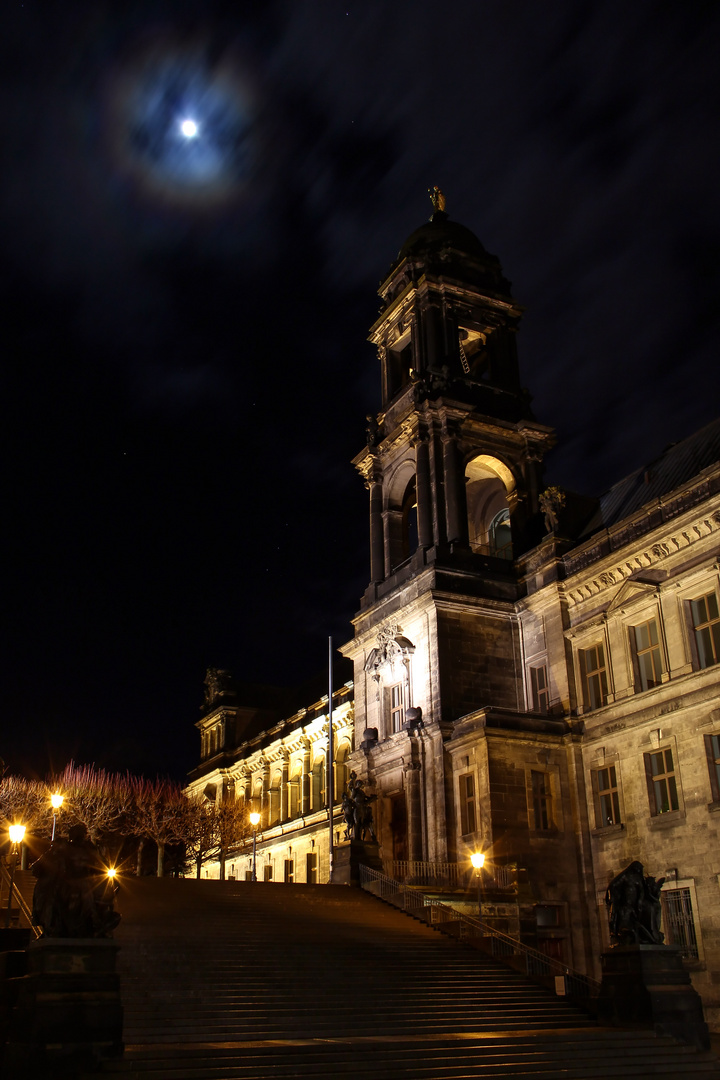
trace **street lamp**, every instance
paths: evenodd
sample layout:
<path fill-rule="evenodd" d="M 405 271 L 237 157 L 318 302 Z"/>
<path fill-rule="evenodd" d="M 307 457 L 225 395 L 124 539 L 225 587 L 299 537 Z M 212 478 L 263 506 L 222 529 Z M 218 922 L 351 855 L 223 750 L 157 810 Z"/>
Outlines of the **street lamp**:
<path fill-rule="evenodd" d="M 12 844 L 12 850 L 10 856 L 10 877 L 7 909 L 6 913 L 5 928 L 9 928 L 10 924 L 12 895 L 15 873 L 19 859 L 18 846 L 22 843 L 26 830 L 25 826 L 18 824 L 14 824 L 9 827 L 9 837 Z"/>
<path fill-rule="evenodd" d="M 64 800 L 64 798 L 62 794 L 55 792 L 51 797 L 51 803 L 53 810 L 53 825 L 52 830 L 51 843 L 54 842 L 55 836 L 57 812 L 62 805 Z"/>
<path fill-rule="evenodd" d="M 252 877 L 251 879 L 254 883 L 257 879 L 256 872 L 256 845 L 257 827 L 260 822 L 260 814 L 256 812 L 249 814 L 249 819 L 253 829 L 253 850 Z"/>
<path fill-rule="evenodd" d="M 477 874 L 478 892 L 478 914 L 482 918 L 482 878 L 485 859 L 484 853 L 480 852 L 476 852 L 471 855 L 471 863 Z"/>

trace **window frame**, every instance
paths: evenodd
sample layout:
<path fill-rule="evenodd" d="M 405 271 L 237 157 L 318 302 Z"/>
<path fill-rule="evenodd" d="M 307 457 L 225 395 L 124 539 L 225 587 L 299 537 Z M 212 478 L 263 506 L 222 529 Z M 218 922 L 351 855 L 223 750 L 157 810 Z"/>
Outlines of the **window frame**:
<path fill-rule="evenodd" d="M 606 642 L 601 639 L 592 644 L 578 650 L 578 657 L 580 668 L 583 706 L 585 711 L 595 711 L 605 706 L 608 702 L 610 694 L 609 669 L 609 656 Z M 602 651 L 602 664 L 588 673 L 588 654 L 595 652 L 597 657 L 598 651 Z M 591 692 L 591 679 L 599 677 L 600 701 L 595 701 Z"/>
<path fill-rule="evenodd" d="M 716 804 L 720 802 L 720 732 L 712 732 L 704 735 L 704 740 L 712 798 L 712 802 Z"/>
<path fill-rule="evenodd" d="M 553 831 L 555 827 L 553 817 L 553 794 L 550 774 L 546 770 L 530 768 L 530 787 L 532 822 L 532 831 L 543 833 Z M 542 791 L 538 790 L 542 782 Z"/>
<path fill-rule="evenodd" d="M 675 893 L 686 892 L 689 905 L 696 955 L 688 957 L 683 954 L 683 962 L 688 966 L 693 967 L 701 964 L 705 961 L 704 949 L 698 912 L 697 897 L 694 879 L 669 880 L 662 886 L 660 896 L 662 907 L 662 915 L 661 928 L 665 936 L 665 944 L 674 944 L 671 939 L 673 934 L 669 930 L 669 921 L 667 911 L 669 901 L 665 899 L 666 893 Z M 679 947 L 682 953 L 682 942 Z"/>
<path fill-rule="evenodd" d="M 405 722 L 406 700 L 407 695 L 405 678 L 387 687 L 388 695 L 388 712 L 390 733 L 395 734 L 402 731 Z M 398 692 L 399 701 L 398 705 L 394 703 L 394 696 L 396 691 Z M 396 724 L 397 717 L 399 717 L 399 725 Z"/>
<path fill-rule="evenodd" d="M 687 603 L 688 607 L 689 623 L 692 633 L 694 664 L 697 670 L 705 670 L 720 663 L 720 607 L 716 590 L 712 588 L 700 596 L 688 598 Z M 717 615 L 712 618 L 707 603 L 706 608 L 707 617 L 704 621 L 696 619 L 694 606 L 707 601 L 712 598 Z M 707 663 L 703 663 L 705 652 L 705 646 L 701 644 L 701 638 L 699 632 L 704 630 L 708 631 L 709 642 L 714 658 Z"/>
<path fill-rule="evenodd" d="M 532 711 L 545 715 L 549 715 L 550 692 L 547 661 L 540 664 L 531 665 L 529 669 L 530 673 L 530 679 L 532 706 Z M 539 687 L 539 673 L 544 672 L 544 686 Z M 545 697 L 544 709 L 542 706 L 541 696 Z"/>
<path fill-rule="evenodd" d="M 469 771 L 459 775 L 458 779 L 460 830 L 461 836 L 468 836 L 478 832 L 478 812 L 476 796 L 476 778 L 474 772 Z"/>
<path fill-rule="evenodd" d="M 598 765 L 592 769 L 592 788 L 594 797 L 596 829 L 609 829 L 623 824 L 623 809 L 620 796 L 621 790 L 618 761 L 606 761 L 603 765 Z M 605 820 L 608 801 L 615 820 Z M 608 773 L 608 786 L 601 786 L 602 773 Z"/>
<path fill-rule="evenodd" d="M 629 627 L 631 653 L 633 658 L 635 693 L 642 693 L 661 685 L 666 669 L 661 633 L 661 628 L 658 620 L 654 615 L 641 622 Z M 638 640 L 638 632 L 648 627 L 648 637 L 649 645 L 641 646 Z M 650 679 L 645 669 L 645 660 L 649 656 L 654 678 Z M 652 642 L 652 631 L 653 627 L 656 640 Z"/>
<path fill-rule="evenodd" d="M 660 818 L 667 814 L 679 811 L 681 806 L 679 775 L 673 746 L 665 745 L 644 753 L 644 762 L 651 818 Z M 666 810 L 658 808 L 658 791 L 656 785 L 665 783 L 668 794 L 668 805 Z M 665 767 L 663 772 L 653 773 L 653 764 L 658 758 L 662 758 L 662 763 Z M 667 770 L 667 757 L 670 753 L 672 769 Z M 676 805 L 671 805 L 671 791 L 674 791 Z M 667 782 L 672 779 L 672 783 Z"/>

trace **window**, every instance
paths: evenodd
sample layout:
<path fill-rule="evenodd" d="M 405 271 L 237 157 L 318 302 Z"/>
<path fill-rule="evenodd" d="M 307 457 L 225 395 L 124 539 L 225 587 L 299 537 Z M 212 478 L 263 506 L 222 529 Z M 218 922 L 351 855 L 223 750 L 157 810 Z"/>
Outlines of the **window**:
<path fill-rule="evenodd" d="M 690 888 L 684 888 L 666 889 L 662 891 L 661 896 L 663 919 L 663 928 L 665 935 L 665 943 L 679 947 L 683 958 L 687 960 L 695 960 L 699 959 L 698 943 L 694 920 L 691 893 Z"/>
<path fill-rule="evenodd" d="M 658 815 L 679 809 L 679 805 L 672 750 L 667 748 L 644 755 L 651 811 L 652 816 Z"/>
<path fill-rule="evenodd" d="M 530 668 L 531 679 L 533 710 L 547 715 L 549 707 L 549 691 L 546 665 Z"/>
<path fill-rule="evenodd" d="M 583 698 L 586 707 L 591 710 L 599 708 L 606 703 L 608 691 L 607 676 L 603 644 L 599 643 L 586 650 L 581 650 L 579 655 L 583 687 Z"/>
<path fill-rule="evenodd" d="M 551 826 L 551 794 L 548 774 L 544 772 L 531 771 L 533 822 L 533 828 L 537 830 L 549 830 Z"/>
<path fill-rule="evenodd" d="M 390 687 L 390 708 L 391 732 L 398 732 L 402 730 L 404 719 L 404 686 L 402 682 Z"/>
<path fill-rule="evenodd" d="M 720 802 L 720 734 L 705 735 L 705 743 L 712 794 L 713 802 Z"/>
<path fill-rule="evenodd" d="M 461 834 L 465 835 L 476 832 L 477 822 L 475 792 L 475 779 L 473 774 L 469 773 L 459 776 L 460 804 Z"/>
<path fill-rule="evenodd" d="M 652 619 L 638 626 L 632 628 L 637 666 L 637 690 L 644 691 L 659 685 L 661 681 L 662 669 L 662 657 L 656 620 Z"/>
<path fill-rule="evenodd" d="M 252 870 L 248 869 L 244 871 L 244 875 L 245 881 L 252 881 Z"/>
<path fill-rule="evenodd" d="M 294 883 L 294 864 L 293 860 L 288 859 L 284 861 L 284 881 L 287 883 Z"/>
<path fill-rule="evenodd" d="M 691 612 L 698 658 L 698 664 L 701 669 L 714 665 L 720 660 L 720 616 L 716 593 L 712 592 L 690 603 Z"/>
<path fill-rule="evenodd" d="M 612 765 L 594 772 L 594 785 L 596 789 L 596 824 L 599 829 L 621 823 L 616 766 Z"/>
<path fill-rule="evenodd" d="M 273 880 L 273 869 L 272 864 L 266 864 L 264 867 L 263 876 L 263 880 L 267 882 Z"/>
<path fill-rule="evenodd" d="M 509 509 L 502 509 L 493 518 L 488 528 L 488 537 L 490 554 L 506 559 L 512 559 L 513 555 L 512 542 L 512 535 Z"/>
<path fill-rule="evenodd" d="M 317 883 L 317 855 L 313 851 L 306 854 L 306 881 L 313 884 Z"/>

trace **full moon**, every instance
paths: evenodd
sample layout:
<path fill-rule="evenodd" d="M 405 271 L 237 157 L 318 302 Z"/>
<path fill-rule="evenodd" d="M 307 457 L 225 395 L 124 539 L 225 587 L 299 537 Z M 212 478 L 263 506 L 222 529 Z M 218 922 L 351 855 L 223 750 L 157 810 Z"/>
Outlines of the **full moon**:
<path fill-rule="evenodd" d="M 182 134 L 189 139 L 196 137 L 198 133 L 198 125 L 193 119 L 184 119 L 180 125 Z"/>

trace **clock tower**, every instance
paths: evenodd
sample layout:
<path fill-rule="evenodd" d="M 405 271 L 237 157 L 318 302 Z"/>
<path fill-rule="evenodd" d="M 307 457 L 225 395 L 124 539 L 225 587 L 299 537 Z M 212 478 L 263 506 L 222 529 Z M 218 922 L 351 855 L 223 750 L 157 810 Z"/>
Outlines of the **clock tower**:
<path fill-rule="evenodd" d="M 523 710 L 522 680 L 518 678 L 519 628 L 515 608 L 521 589 L 515 569 L 516 557 L 537 543 L 544 531 L 539 505 L 541 461 L 554 442 L 552 430 L 535 422 L 518 371 L 516 336 L 522 312 L 498 261 L 469 229 L 448 218 L 441 191 L 433 190 L 433 216 L 407 238 L 380 287 L 381 309 L 368 337 L 378 350 L 382 409 L 369 420 L 367 444 L 353 461 L 369 492 L 370 581 L 354 623 L 356 637 L 342 650 L 355 664 L 356 767 L 375 785 L 383 858 L 441 861 L 457 857 L 446 744 L 455 722 L 481 707 Z"/>

